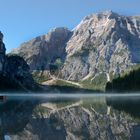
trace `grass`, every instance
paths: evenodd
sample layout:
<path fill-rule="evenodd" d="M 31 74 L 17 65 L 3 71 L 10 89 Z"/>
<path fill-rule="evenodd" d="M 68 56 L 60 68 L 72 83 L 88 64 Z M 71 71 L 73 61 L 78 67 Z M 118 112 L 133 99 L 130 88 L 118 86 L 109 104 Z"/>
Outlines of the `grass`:
<path fill-rule="evenodd" d="M 82 83 L 83 88 L 92 90 L 96 90 L 105 91 L 106 82 L 107 82 L 106 74 L 103 73 L 97 76 L 92 80 L 92 78 L 90 78 L 86 80 L 80 82 L 81 85 Z"/>
<path fill-rule="evenodd" d="M 73 89 L 70 91 L 74 91 L 74 90 L 78 91 L 78 88 L 80 93 L 80 91 L 83 92 L 87 93 L 90 92 L 88 93 L 95 92 L 100 92 L 104 90 L 105 89 L 101 89 L 103 88 L 98 86 L 95 87 L 94 83 L 91 83 L 91 81 L 87 80 L 86 81 L 78 82 L 75 84 L 71 83 L 68 81 L 63 80 L 59 79 L 58 79 L 55 84 L 55 86 L 58 86 L 63 88 L 68 87 L 65 89 L 69 90 L 68 89 L 70 90 L 71 87 Z M 77 84 L 80 84 L 78 85 L 80 86 L 76 85 Z"/>
<path fill-rule="evenodd" d="M 91 77 L 83 81 L 80 81 L 76 83 L 82 85 L 80 86 L 79 86 L 75 84 L 71 83 L 68 81 L 59 79 L 55 81 L 54 86 L 65 87 L 70 87 L 88 90 L 91 90 L 96 91 L 94 90 L 105 92 L 107 80 L 106 74 L 104 73 L 102 73 L 98 75 L 92 80 L 93 77 Z M 50 77 L 48 72 L 36 71 L 35 70 L 32 74 L 33 77 L 36 82 L 40 84 L 43 82 L 50 80 Z M 111 81 L 115 78 L 120 77 L 118 76 L 123 77 L 130 73 L 131 69 L 135 69 L 135 70 L 139 68 L 140 68 L 140 65 L 134 65 L 127 70 L 128 71 L 124 71 L 119 75 L 114 75 L 113 72 L 110 72 L 110 77 Z"/>
<path fill-rule="evenodd" d="M 62 86 L 67 86 L 72 87 L 79 88 L 79 86 L 71 83 L 64 80 L 59 79 L 57 80 L 55 85 Z"/>
<path fill-rule="evenodd" d="M 32 76 L 35 81 L 40 84 L 45 81 L 49 80 L 49 78 L 50 78 L 48 73 L 43 72 L 39 70 L 34 71 L 32 72 Z"/>
<path fill-rule="evenodd" d="M 68 82 L 70 81 L 58 79 L 54 82 L 53 86 L 66 87 L 70 87 L 80 89 L 91 90 L 96 91 L 94 90 L 99 90 L 104 91 L 105 87 L 104 84 L 105 86 L 105 82 L 103 82 L 104 80 L 104 76 L 102 79 L 102 76 L 97 77 L 94 81 L 91 82 L 91 78 L 88 79 L 83 81 L 78 82 L 74 82 L 80 85 L 82 86 L 79 86 L 73 83 Z M 37 83 L 41 84 L 43 82 L 50 80 L 49 74 L 47 73 L 45 73 L 41 71 L 34 71 L 32 74 L 33 78 Z"/>

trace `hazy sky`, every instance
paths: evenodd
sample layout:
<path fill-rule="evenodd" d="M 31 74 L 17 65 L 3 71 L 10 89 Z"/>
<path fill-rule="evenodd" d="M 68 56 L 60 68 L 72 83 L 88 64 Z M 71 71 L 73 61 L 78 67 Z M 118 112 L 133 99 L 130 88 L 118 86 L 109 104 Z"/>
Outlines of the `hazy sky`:
<path fill-rule="evenodd" d="M 5 39 L 4 37 L 4 41 L 6 45 L 7 51 L 9 51 L 13 48 L 14 48 L 18 47 L 21 43 L 29 40 L 39 35 L 45 34 L 51 29 L 55 27 L 63 27 L 61 26 L 67 27 L 70 29 L 74 28 L 86 15 L 97 12 L 106 10 L 110 10 L 126 15 L 140 15 L 140 0 L 0 0 L 0 30 L 4 33 Z"/>

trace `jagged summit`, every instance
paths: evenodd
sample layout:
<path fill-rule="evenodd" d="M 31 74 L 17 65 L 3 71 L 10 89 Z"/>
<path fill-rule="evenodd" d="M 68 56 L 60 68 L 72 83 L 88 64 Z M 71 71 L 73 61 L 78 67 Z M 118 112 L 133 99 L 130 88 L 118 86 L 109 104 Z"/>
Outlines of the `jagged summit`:
<path fill-rule="evenodd" d="M 43 70 L 48 70 L 49 66 L 49 65 L 52 61 L 54 62 L 57 58 L 61 58 L 63 62 L 66 54 L 65 49 L 65 47 L 67 42 L 71 36 L 72 34 L 72 32 L 66 28 L 62 27 L 58 27 L 60 28 L 55 28 L 49 31 L 48 34 L 40 36 L 37 37 L 29 41 L 22 44 L 21 45 L 19 48 L 13 50 L 12 53 L 17 54 L 18 54 L 23 57 L 27 61 L 30 66 L 30 69 L 33 70 L 40 70 L 45 69 Z"/>
<path fill-rule="evenodd" d="M 56 27 L 52 29 L 48 32 L 50 33 L 54 33 L 53 32 L 57 33 L 61 33 L 69 31 L 69 29 L 65 27 Z"/>
<path fill-rule="evenodd" d="M 103 11 L 95 14 L 95 15 L 102 16 L 119 16 L 119 14 L 111 10 L 107 10 L 109 11 Z"/>
<path fill-rule="evenodd" d="M 113 75 L 124 72 L 131 69 L 132 65 L 140 64 L 140 19 L 133 17 L 122 16 L 111 11 L 103 12 L 91 15 L 85 18 L 73 31 L 73 35 L 68 42 L 66 48 L 67 56 L 62 72 L 63 78 L 68 80 L 81 81 L 89 79 L 92 81 L 96 81 L 102 77 L 106 78 L 108 82 Z"/>
<path fill-rule="evenodd" d="M 68 28 L 62 27 L 56 27 L 58 28 L 54 28 L 49 31 L 48 34 L 47 34 L 41 37 L 46 37 L 42 39 L 45 39 L 47 41 L 55 41 L 57 40 L 55 39 L 60 40 L 64 41 L 65 39 L 66 39 L 65 36 L 69 36 L 67 35 L 70 34 L 70 30 Z M 63 36 L 65 37 L 63 38 L 64 40 L 63 40 L 62 39 L 62 35 Z"/>
<path fill-rule="evenodd" d="M 101 12 L 97 13 L 94 13 L 87 16 L 83 19 L 83 21 L 88 20 L 92 18 L 95 18 L 99 20 L 103 18 L 114 18 L 122 16 L 118 14 L 117 13 L 110 10 Z"/>

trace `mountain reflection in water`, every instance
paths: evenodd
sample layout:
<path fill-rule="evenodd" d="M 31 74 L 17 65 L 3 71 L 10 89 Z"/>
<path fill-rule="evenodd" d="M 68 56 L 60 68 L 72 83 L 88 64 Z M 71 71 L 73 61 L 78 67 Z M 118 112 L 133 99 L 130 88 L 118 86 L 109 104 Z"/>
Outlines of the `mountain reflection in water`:
<path fill-rule="evenodd" d="M 115 109 L 122 111 L 124 111 L 130 114 L 135 117 L 140 118 L 140 107 L 139 109 L 140 105 L 140 96 L 136 96 L 126 97 L 119 96 L 117 97 L 108 97 L 106 98 L 106 102 L 108 106 L 111 106 Z"/>
<path fill-rule="evenodd" d="M 8 94 L 4 95 L 2 96 L 6 96 L 6 102 L 0 102 L 0 139 L 4 140 L 4 137 L 8 137 L 12 140 L 66 140 L 77 139 L 81 140 L 85 139 L 100 139 L 98 140 L 107 139 L 113 140 L 118 139 L 140 139 L 140 135 L 138 133 L 140 129 L 139 121 L 140 115 L 139 107 L 140 103 L 140 96 L 136 95 L 127 95 L 113 94 L 115 95 L 107 94 L 98 94 L 94 95 L 90 94 L 82 95 L 84 94 L 50 94 L 46 95 L 40 94 L 41 95 L 31 94 L 33 95 L 25 94 L 11 94 L 13 95 Z"/>

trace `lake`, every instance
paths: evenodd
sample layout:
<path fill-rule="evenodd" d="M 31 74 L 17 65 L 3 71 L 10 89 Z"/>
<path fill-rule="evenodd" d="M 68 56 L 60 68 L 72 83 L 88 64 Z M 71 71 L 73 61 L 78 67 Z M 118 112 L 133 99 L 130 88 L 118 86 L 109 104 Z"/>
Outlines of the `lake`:
<path fill-rule="evenodd" d="M 139 140 L 140 138 L 140 95 L 138 94 L 17 94 L 10 94 L 1 94 L 1 96 L 5 96 L 6 100 L 0 102 L 0 139 L 3 140 L 130 140 Z"/>

